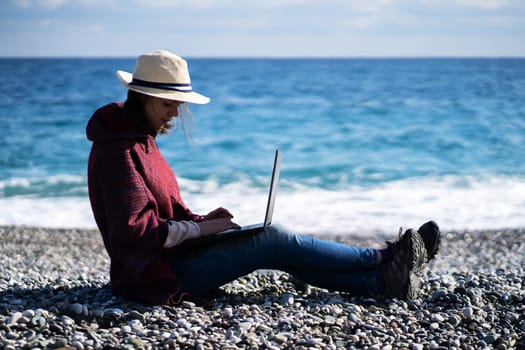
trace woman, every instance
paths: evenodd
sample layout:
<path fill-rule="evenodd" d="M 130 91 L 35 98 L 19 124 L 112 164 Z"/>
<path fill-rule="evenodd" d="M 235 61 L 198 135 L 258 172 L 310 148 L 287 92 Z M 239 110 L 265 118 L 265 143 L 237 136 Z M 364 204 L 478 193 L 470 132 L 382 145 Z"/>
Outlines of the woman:
<path fill-rule="evenodd" d="M 127 100 L 123 103 L 113 103 L 102 107 L 93 114 L 87 126 L 87 136 L 93 143 L 88 166 L 89 194 L 93 212 L 111 261 L 110 274 L 112 289 L 115 294 L 153 304 L 177 304 L 185 295 L 202 296 L 226 283 L 260 268 L 284 270 L 305 282 L 319 287 L 362 295 L 375 294 L 410 299 L 417 295 L 422 267 L 437 253 L 440 237 L 439 229 L 434 222 L 428 222 L 417 231 L 409 229 L 394 243 L 388 243 L 385 249 L 359 248 L 292 233 L 281 226 L 273 225 L 264 232 L 240 238 L 224 240 L 202 246 L 185 245 L 184 241 L 195 237 L 212 235 L 223 230 L 240 227 L 232 221 L 233 215 L 225 208 L 218 208 L 203 216 L 194 214 L 182 200 L 175 175 L 157 148 L 155 138 L 169 129 L 171 120 L 180 116 L 185 103 L 207 104 L 210 99 L 193 91 L 186 61 L 168 51 L 154 51 L 138 57 L 133 74 L 118 70 L 117 76 L 128 90 Z"/>

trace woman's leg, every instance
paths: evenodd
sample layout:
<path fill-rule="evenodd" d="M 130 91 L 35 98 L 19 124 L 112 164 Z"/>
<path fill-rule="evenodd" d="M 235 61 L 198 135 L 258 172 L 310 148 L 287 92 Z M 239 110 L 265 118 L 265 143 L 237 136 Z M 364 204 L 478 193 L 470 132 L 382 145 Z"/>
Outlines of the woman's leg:
<path fill-rule="evenodd" d="M 279 225 L 272 225 L 263 233 L 228 240 L 224 240 L 196 250 L 181 260 L 174 266 L 174 270 L 181 280 L 183 290 L 197 295 L 209 292 L 237 278 L 259 269 L 276 269 L 288 272 L 307 283 L 323 288 L 362 294 L 377 292 L 377 271 L 373 269 L 377 264 L 377 250 L 369 248 L 358 248 L 343 244 L 291 233 Z"/>

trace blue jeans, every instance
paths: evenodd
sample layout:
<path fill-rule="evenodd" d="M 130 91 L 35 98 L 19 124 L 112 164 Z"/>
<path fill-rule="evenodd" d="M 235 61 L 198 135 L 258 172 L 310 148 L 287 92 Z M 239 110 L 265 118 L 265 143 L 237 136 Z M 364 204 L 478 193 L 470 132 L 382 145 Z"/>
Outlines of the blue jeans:
<path fill-rule="evenodd" d="M 281 226 L 272 224 L 264 232 L 244 237 L 219 241 L 193 250 L 180 259 L 172 269 L 181 281 L 182 291 L 195 295 L 202 295 L 212 291 L 223 285 L 258 269 L 277 269 L 288 273 L 308 284 L 322 288 L 362 295 L 377 293 L 377 250 L 370 248 L 358 248 L 344 244 L 292 233 Z"/>

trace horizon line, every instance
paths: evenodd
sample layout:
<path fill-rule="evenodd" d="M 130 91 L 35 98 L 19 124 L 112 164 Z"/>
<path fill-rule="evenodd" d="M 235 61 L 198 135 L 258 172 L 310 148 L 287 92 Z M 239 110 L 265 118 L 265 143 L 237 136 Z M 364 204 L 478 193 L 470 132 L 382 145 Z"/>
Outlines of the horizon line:
<path fill-rule="evenodd" d="M 308 56 L 292 55 L 288 56 L 240 55 L 225 56 L 217 55 L 185 55 L 182 57 L 189 59 L 284 59 L 371 59 L 524 59 L 525 55 L 383 55 L 385 56 L 373 55 L 368 56 L 364 55 L 349 56 L 343 55 L 330 55 Z M 135 59 L 139 56 L 127 55 L 40 55 L 4 55 L 0 54 L 0 59 Z"/>

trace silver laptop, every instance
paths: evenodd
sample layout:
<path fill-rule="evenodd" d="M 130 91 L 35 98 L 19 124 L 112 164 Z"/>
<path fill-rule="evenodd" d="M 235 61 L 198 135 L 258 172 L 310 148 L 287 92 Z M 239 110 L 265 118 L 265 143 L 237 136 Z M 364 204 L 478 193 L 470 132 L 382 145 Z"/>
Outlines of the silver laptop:
<path fill-rule="evenodd" d="M 273 215 L 274 208 L 280 173 L 281 153 L 277 148 L 275 155 L 267 202 L 265 215 L 263 223 L 249 225 L 243 226 L 239 229 L 231 229 L 217 233 L 213 235 L 203 236 L 196 238 L 189 239 L 183 242 L 182 245 L 198 245 L 215 241 L 232 238 L 232 237 L 242 235 L 258 233 L 263 232 L 265 228 L 271 224 Z"/>

